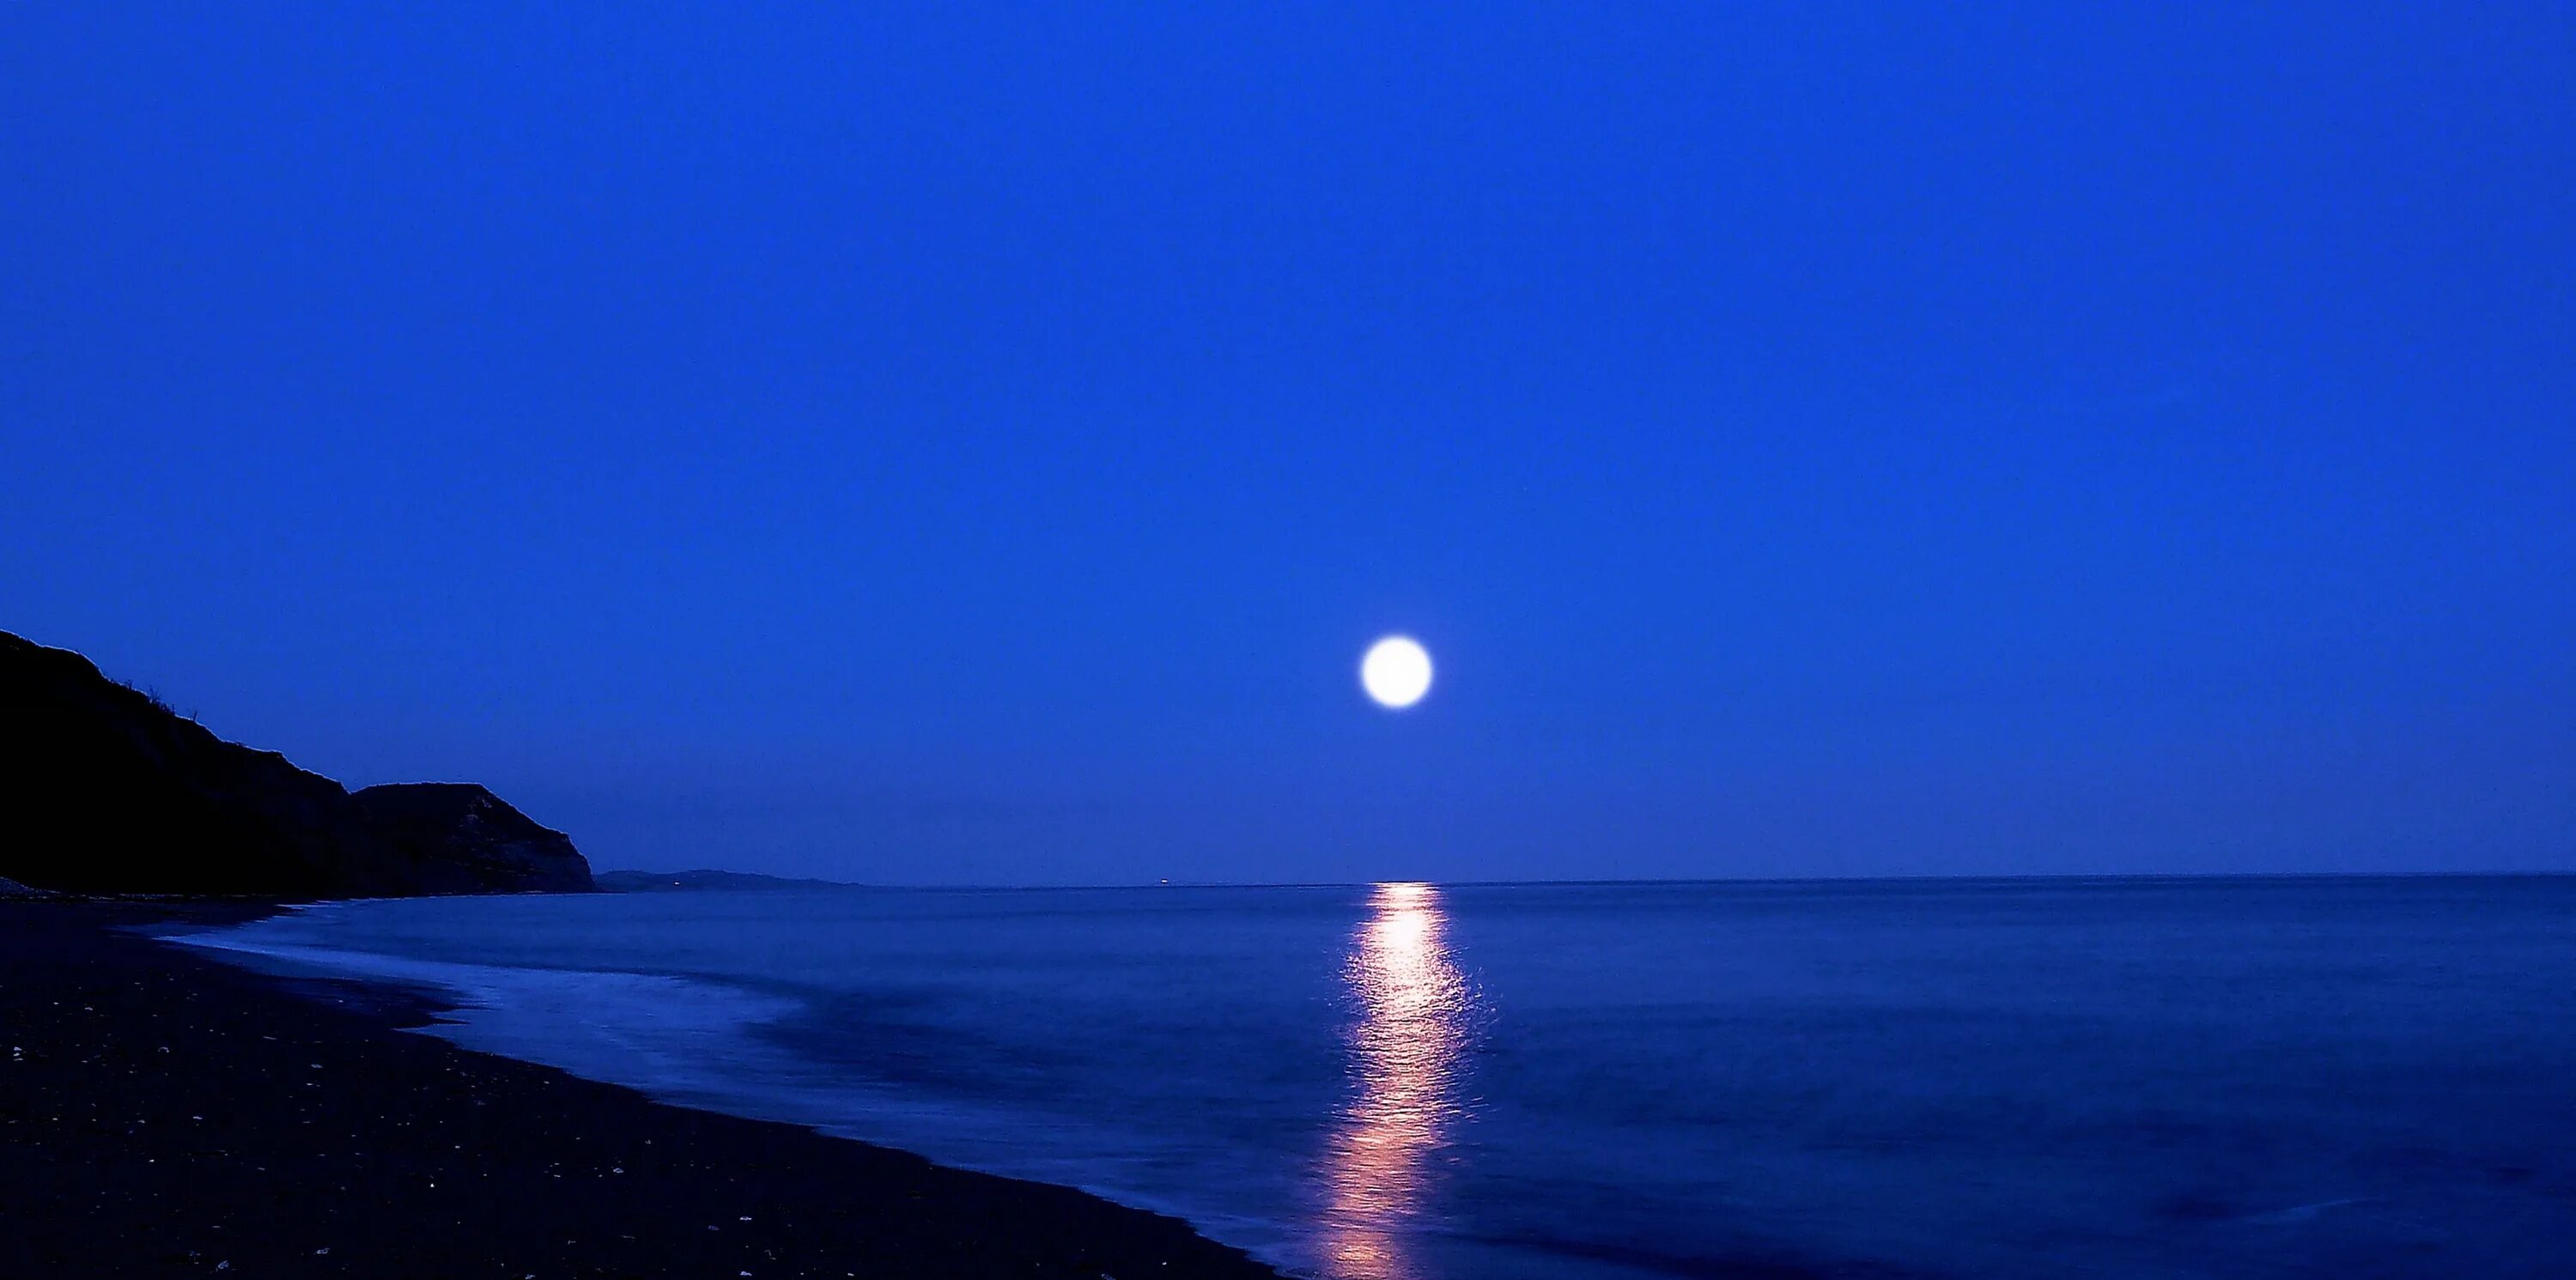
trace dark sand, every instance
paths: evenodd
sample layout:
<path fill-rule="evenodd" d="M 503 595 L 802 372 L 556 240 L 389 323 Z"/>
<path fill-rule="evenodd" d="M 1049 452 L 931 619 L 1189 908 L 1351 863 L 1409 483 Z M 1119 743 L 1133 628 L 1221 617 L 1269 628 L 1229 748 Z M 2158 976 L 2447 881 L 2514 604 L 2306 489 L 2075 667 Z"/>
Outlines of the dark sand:
<path fill-rule="evenodd" d="M 0 1277 L 169 1276 L 540 1277 L 1078 1277 L 1082 1280 L 1273 1276 L 1237 1252 L 1197 1237 L 1185 1224 L 1065 1189 L 941 1168 L 914 1156 L 797 1129 L 660 1105 L 634 1093 L 395 1030 L 425 1020 L 417 1001 L 354 985 L 283 984 L 114 927 L 244 910 L 0 900 Z"/>

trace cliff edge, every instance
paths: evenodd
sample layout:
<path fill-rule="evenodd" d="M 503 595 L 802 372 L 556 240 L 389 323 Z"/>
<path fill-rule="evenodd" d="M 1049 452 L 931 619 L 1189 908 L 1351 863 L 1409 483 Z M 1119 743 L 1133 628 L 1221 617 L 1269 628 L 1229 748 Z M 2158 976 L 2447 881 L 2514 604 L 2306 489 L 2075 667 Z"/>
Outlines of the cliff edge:
<path fill-rule="evenodd" d="M 378 834 L 394 846 L 428 883 L 427 893 L 469 893 L 523 891 L 589 891 L 596 887 L 588 864 L 565 834 L 543 827 L 481 785 L 466 783 L 382 784 L 357 791 L 350 797 Z"/>
<path fill-rule="evenodd" d="M 522 891 L 585 891 L 593 888 L 590 868 L 566 836 L 541 827 L 479 785 L 411 784 L 368 788 L 353 795 L 329 778 L 298 768 L 280 755 L 225 741 L 138 691 L 108 679 L 84 657 L 0 631 L 0 877 L 60 892 L 258 895 L 296 899 Z"/>

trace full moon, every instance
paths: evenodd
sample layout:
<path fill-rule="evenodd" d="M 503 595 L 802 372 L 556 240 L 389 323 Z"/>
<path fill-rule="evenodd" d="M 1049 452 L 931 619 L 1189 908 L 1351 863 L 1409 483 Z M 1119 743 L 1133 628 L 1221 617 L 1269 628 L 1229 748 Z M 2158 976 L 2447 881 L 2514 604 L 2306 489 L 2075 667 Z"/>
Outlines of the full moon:
<path fill-rule="evenodd" d="M 1428 654 L 1421 645 L 1409 637 L 1398 635 L 1381 638 L 1368 650 L 1361 663 L 1360 679 L 1368 695 L 1382 706 L 1399 709 L 1411 706 L 1421 700 L 1432 682 L 1432 665 Z"/>

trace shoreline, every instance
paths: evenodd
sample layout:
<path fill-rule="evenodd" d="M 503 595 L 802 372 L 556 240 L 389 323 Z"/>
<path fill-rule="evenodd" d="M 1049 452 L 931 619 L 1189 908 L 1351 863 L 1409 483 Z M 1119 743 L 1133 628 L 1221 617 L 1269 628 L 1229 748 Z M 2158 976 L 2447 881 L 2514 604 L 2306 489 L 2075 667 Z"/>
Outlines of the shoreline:
<path fill-rule="evenodd" d="M 961 1170 L 861 1141 L 655 1101 L 636 1091 L 398 1031 L 427 1024 L 443 1005 L 431 993 L 382 983 L 278 977 L 194 953 L 136 930 L 238 924 L 278 908 L 244 901 L 125 901 L 0 900 L 0 1214 L 0 1273 L 60 1275 L 388 1276 L 753 1276 L 1276 1277 L 1278 1273 L 1174 1219 L 1069 1188 Z"/>

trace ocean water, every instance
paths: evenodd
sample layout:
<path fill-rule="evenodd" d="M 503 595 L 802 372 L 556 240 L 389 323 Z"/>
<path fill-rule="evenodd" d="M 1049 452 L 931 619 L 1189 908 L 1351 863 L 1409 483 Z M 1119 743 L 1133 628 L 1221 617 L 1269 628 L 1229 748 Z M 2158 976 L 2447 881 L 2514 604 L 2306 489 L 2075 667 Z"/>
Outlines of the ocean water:
<path fill-rule="evenodd" d="M 1609 1280 L 1638 1277 L 2576 1277 L 2576 878 L 2340 878 L 766 892 L 408 900 L 325 905 L 193 940 L 248 962 L 441 985 L 463 1004 L 435 1034 L 694 1105 L 793 1122 L 1176 1213 L 1299 1274 L 1345 1280 Z"/>

